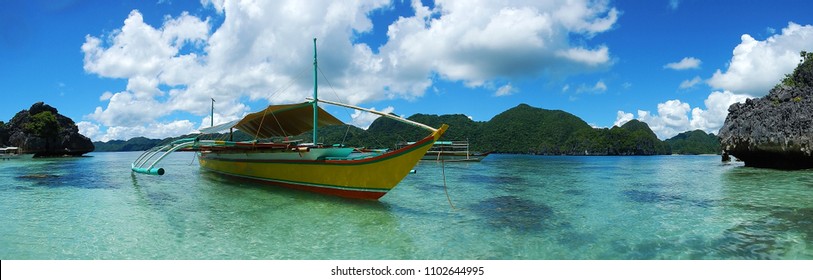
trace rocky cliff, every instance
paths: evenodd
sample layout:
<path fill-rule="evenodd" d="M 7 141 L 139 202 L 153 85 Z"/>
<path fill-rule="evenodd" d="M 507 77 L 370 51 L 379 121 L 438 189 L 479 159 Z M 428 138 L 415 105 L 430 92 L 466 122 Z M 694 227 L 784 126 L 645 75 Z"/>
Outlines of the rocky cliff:
<path fill-rule="evenodd" d="M 59 156 L 77 156 L 94 151 L 94 146 L 90 139 L 80 134 L 76 125 L 73 120 L 58 113 L 57 109 L 42 102 L 38 102 L 32 105 L 29 110 L 23 110 L 17 113 L 9 122 L 0 126 L 0 145 L 15 146 L 20 147 L 24 153 L 34 153 L 36 157 Z"/>
<path fill-rule="evenodd" d="M 729 154 L 745 162 L 746 166 L 786 169 L 798 169 L 813 168 L 813 53 L 802 52 L 803 62 L 766 96 L 762 98 L 750 99 L 745 102 L 731 105 L 725 122 L 719 133 L 724 158 Z"/>

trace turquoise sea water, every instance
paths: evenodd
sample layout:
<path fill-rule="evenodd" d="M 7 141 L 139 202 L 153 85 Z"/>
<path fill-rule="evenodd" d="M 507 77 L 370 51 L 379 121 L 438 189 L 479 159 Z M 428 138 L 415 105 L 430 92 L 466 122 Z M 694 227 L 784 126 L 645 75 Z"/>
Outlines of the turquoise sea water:
<path fill-rule="evenodd" d="M 449 163 L 423 162 L 399 186 L 379 201 L 356 201 L 238 181 L 200 170 L 191 153 L 175 153 L 164 162 L 166 176 L 132 175 L 128 165 L 140 153 L 94 153 L 82 158 L 39 159 L 0 162 L 0 259 L 536 259 L 813 259 L 813 170 L 788 172 L 743 167 L 741 163 L 722 164 L 717 156 L 595 157 L 554 157 L 493 154 L 480 163 Z M 454 209 L 448 203 L 443 184 L 443 173 Z"/>

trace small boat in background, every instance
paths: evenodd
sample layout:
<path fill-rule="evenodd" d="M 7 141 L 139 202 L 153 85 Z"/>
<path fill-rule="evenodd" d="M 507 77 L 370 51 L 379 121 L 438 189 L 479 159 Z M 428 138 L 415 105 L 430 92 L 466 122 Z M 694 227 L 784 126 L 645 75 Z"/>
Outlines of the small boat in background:
<path fill-rule="evenodd" d="M 0 159 L 4 160 L 17 159 L 25 158 L 29 158 L 33 157 L 33 154 L 23 154 L 19 153 L 19 148 L 17 147 L 3 147 L 5 148 L 0 148 Z"/>
<path fill-rule="evenodd" d="M 422 160 L 444 161 L 449 162 L 478 162 L 480 161 L 490 154 L 490 152 L 473 152 L 469 150 L 469 141 L 436 141 L 434 144 L 426 153 L 422 158 Z M 412 144 L 412 142 L 404 143 L 398 146 L 403 146 Z"/>

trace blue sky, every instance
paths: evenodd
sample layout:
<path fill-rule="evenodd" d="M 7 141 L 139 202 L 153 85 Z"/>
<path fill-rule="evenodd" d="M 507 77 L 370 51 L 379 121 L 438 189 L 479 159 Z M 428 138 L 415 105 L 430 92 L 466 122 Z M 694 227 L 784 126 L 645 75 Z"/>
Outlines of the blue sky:
<path fill-rule="evenodd" d="M 634 118 L 647 122 L 663 140 L 685 130 L 700 129 L 716 133 L 722 124 L 729 104 L 764 94 L 796 65 L 801 50 L 813 51 L 813 1 L 693 1 L 689 0 L 621 1 L 427 1 L 234 1 L 228 0 L 86 1 L 0 1 L 0 92 L 4 98 L 0 119 L 7 122 L 16 112 L 42 100 L 77 122 L 81 132 L 95 140 L 127 139 L 137 136 L 160 138 L 192 132 L 209 123 L 210 100 L 215 97 L 215 123 L 233 120 L 273 103 L 299 102 L 312 93 L 312 37 L 318 37 L 321 97 L 409 116 L 415 113 L 464 114 L 478 121 L 487 121 L 499 113 L 521 103 L 570 112 L 597 127 L 612 127 Z M 366 127 L 375 116 L 328 105 L 327 110 L 346 122 Z"/>

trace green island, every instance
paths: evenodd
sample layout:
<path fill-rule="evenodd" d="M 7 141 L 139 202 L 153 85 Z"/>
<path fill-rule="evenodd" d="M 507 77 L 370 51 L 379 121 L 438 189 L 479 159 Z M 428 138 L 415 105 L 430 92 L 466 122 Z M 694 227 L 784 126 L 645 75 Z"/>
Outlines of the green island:
<path fill-rule="evenodd" d="M 565 111 L 541 109 L 525 104 L 519 105 L 503 112 L 488 121 L 474 121 L 462 114 L 439 115 L 419 114 L 411 115 L 408 119 L 435 127 L 445 123 L 451 127 L 441 140 L 468 140 L 473 150 L 490 151 L 498 153 L 556 155 L 657 155 L 680 154 L 720 154 L 719 139 L 713 134 L 707 134 L 701 130 L 685 132 L 665 141 L 660 141 L 646 123 L 634 119 L 619 127 L 607 128 L 594 128 L 580 118 Z M 378 148 L 395 148 L 397 144 L 420 139 L 424 133 L 420 129 L 385 118 L 378 118 L 365 130 L 351 125 L 329 126 L 321 129 L 319 142 L 327 144 L 341 143 L 347 146 Z M 152 139 L 137 137 L 126 141 L 116 140 L 105 142 L 94 142 L 97 151 L 101 152 L 146 150 L 160 144 L 191 136 L 186 135 L 163 139 Z M 254 136 L 237 131 L 232 138 L 236 141 L 254 140 Z M 294 137 L 305 141 L 312 141 L 310 132 Z M 225 139 L 226 135 L 220 134 L 213 138 Z"/>

